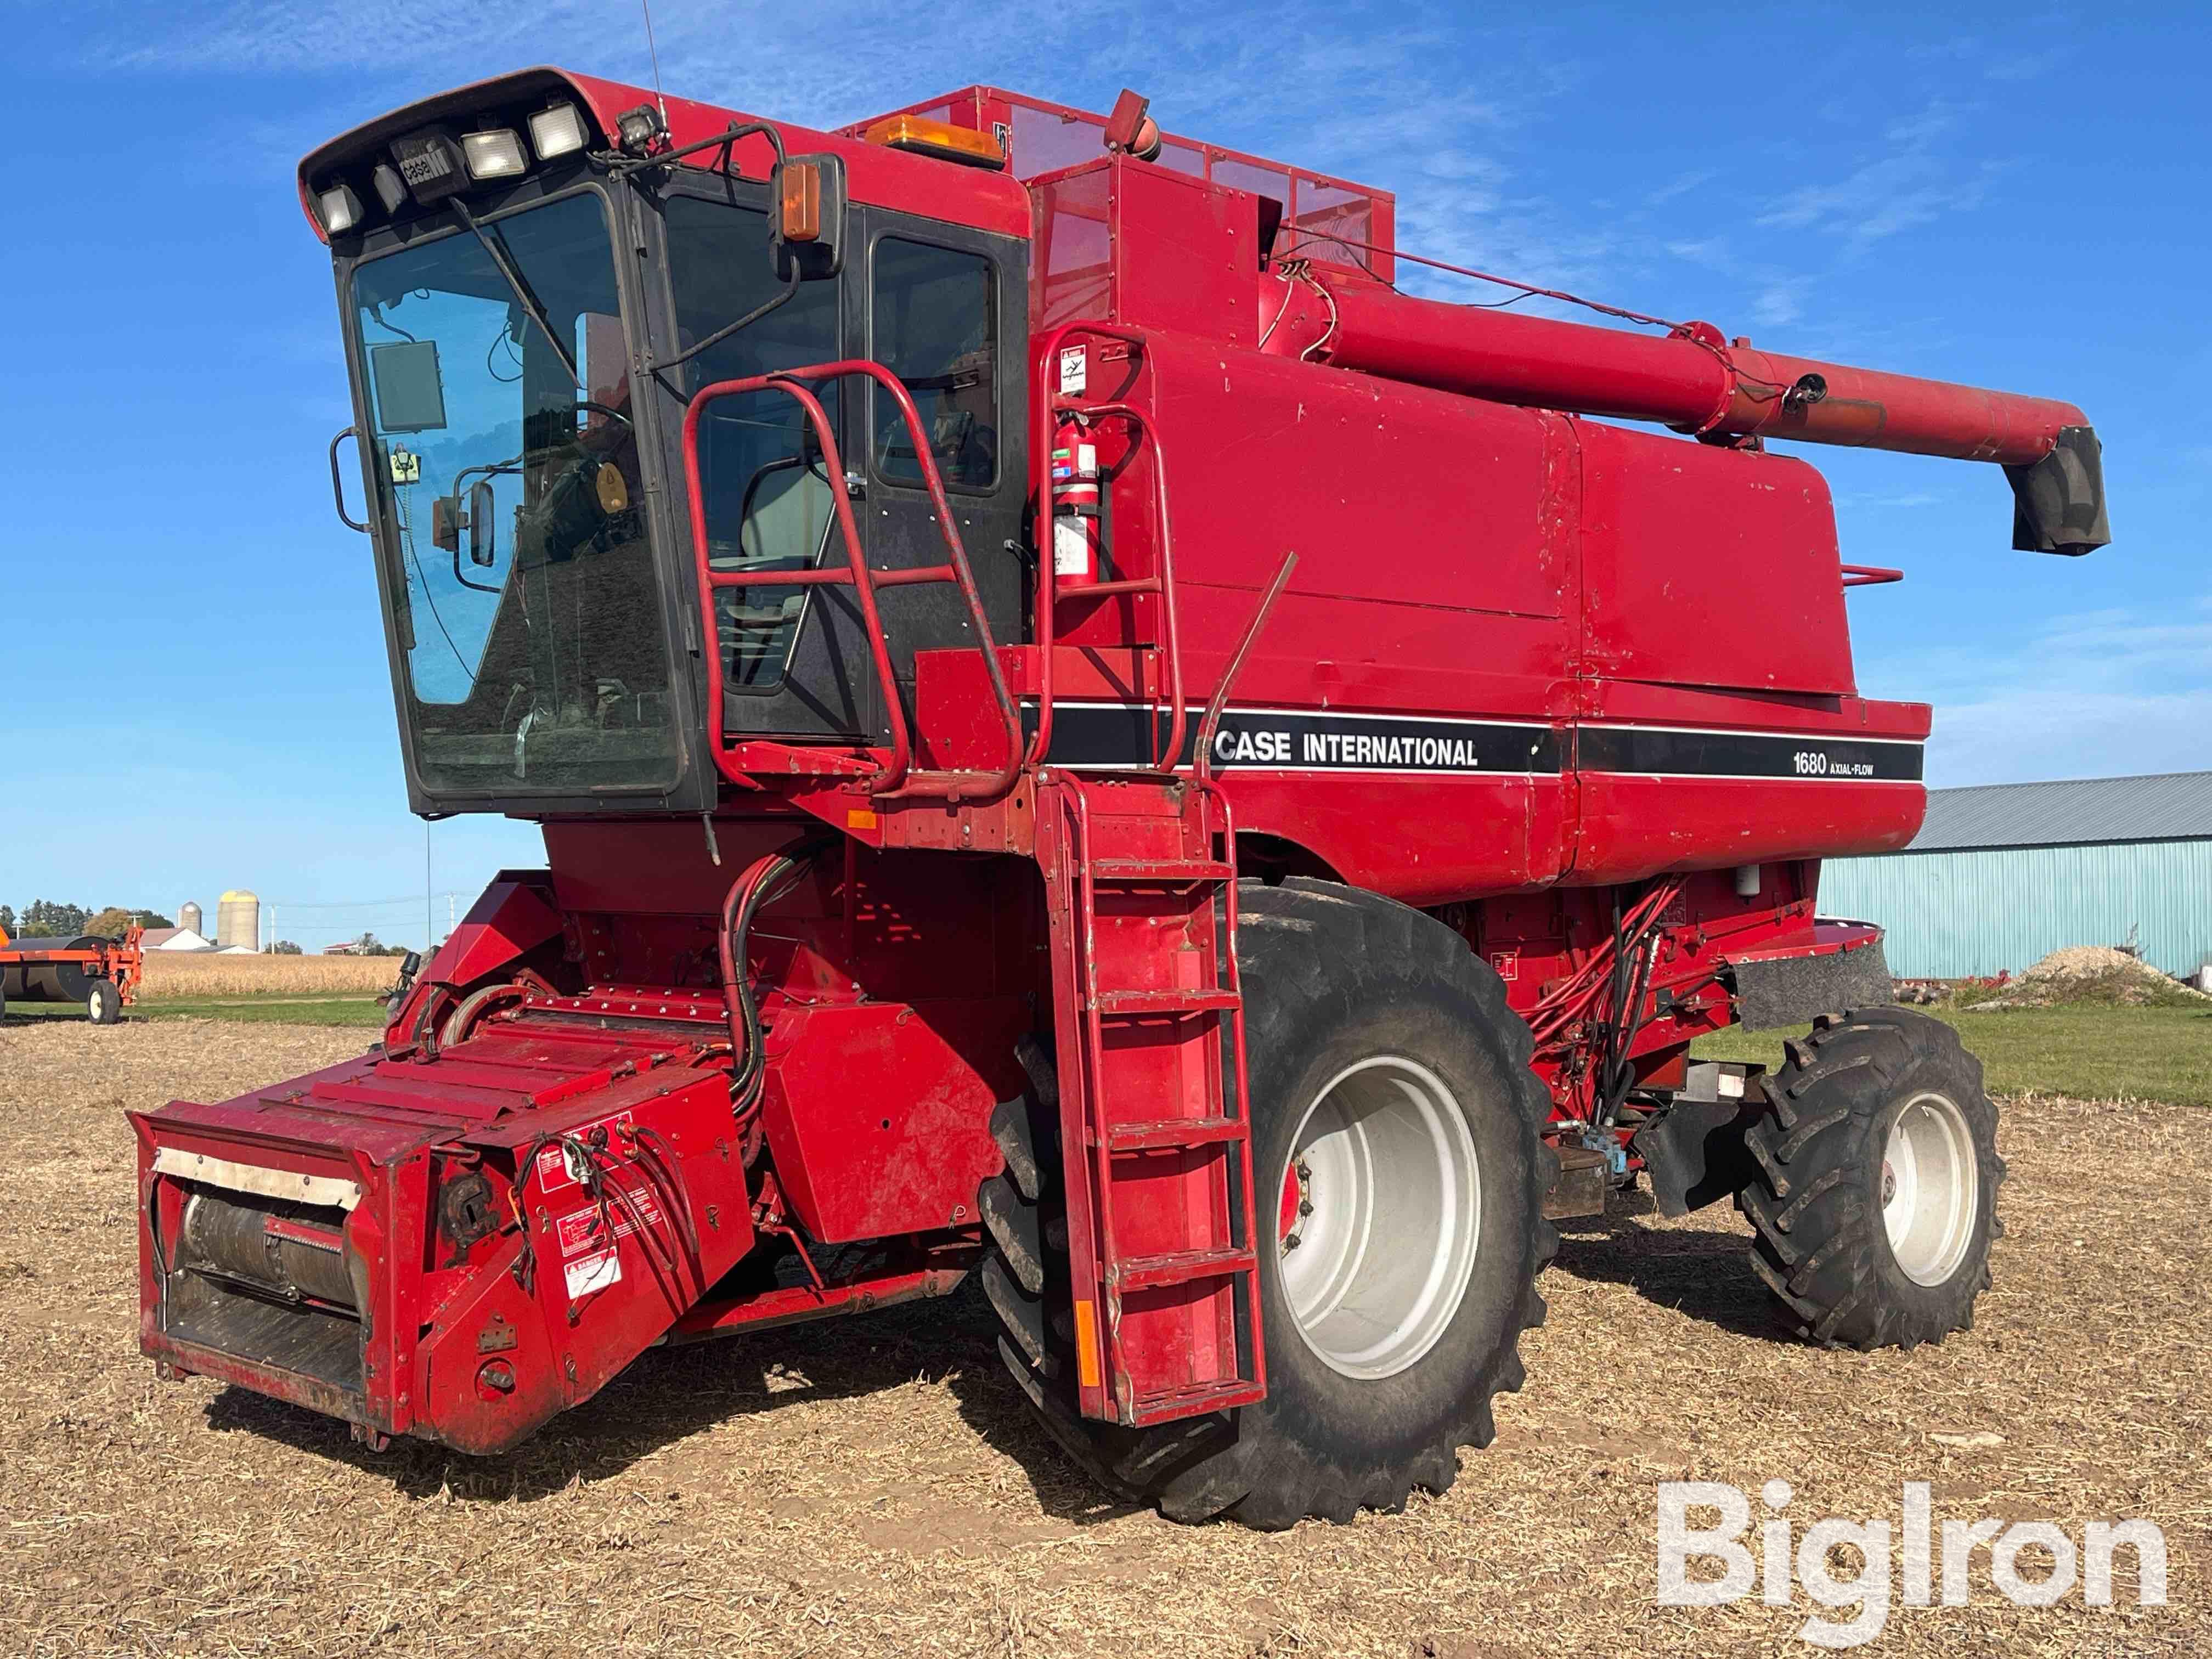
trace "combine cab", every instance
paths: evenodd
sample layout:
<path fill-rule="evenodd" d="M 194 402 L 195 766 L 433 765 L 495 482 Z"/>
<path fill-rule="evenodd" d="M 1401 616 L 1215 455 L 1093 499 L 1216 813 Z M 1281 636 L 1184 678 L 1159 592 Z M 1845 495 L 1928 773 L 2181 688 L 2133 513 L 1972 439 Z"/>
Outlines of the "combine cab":
<path fill-rule="evenodd" d="M 1817 915 L 1819 860 L 1902 847 L 1919 824 L 1928 708 L 1858 696 L 1844 594 L 1894 574 L 1840 563 L 1823 479 L 1767 439 L 1888 447 L 2004 465 L 2019 546 L 2078 554 L 2106 539 L 2096 440 L 2072 407 L 1784 357 L 1694 323 L 1646 334 L 1449 306 L 1397 293 L 1389 196 L 1161 133 L 1133 95 L 1104 118 L 981 88 L 836 136 L 538 70 L 399 110 L 306 158 L 301 198 L 331 251 L 355 392 L 364 529 L 380 584 L 411 806 L 540 821 L 547 866 L 505 873 L 394 999 L 382 1043 L 357 1060 L 229 1101 L 139 1114 L 143 1346 L 167 1374 L 213 1376 L 393 1436 L 497 1453 L 597 1391 L 644 1348 L 945 1293 L 972 1273 L 1002 1324 L 1005 1362 L 1059 1440 L 1103 1480 L 1176 1516 L 1280 1525 L 1443 1488 L 1512 1387 L 1559 1218 L 1645 1182 L 1668 1213 L 1734 1200 L 1788 1321 L 1819 1343 L 1915 1345 L 1963 1328 L 1985 1276 L 2000 1165 L 1978 1067 L 1943 1026 L 1891 1008 L 1878 929 Z M 1811 1020 L 1779 1073 L 1690 1060 L 1700 1034 Z"/>

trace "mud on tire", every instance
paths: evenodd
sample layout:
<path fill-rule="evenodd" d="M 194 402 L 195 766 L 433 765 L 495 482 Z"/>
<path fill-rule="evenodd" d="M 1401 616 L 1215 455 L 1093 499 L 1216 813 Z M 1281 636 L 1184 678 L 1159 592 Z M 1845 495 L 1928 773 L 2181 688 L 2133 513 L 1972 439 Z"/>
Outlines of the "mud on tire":
<path fill-rule="evenodd" d="M 1033 1047 L 1024 1056 L 1034 1085 L 1028 1096 L 1001 1107 L 993 1124 L 1008 1164 L 978 1195 L 991 1249 L 981 1273 L 985 1291 L 1005 1327 L 1000 1352 L 1054 1437 L 1109 1488 L 1185 1522 L 1224 1516 L 1271 1529 L 1313 1516 L 1349 1522 L 1361 1507 L 1399 1510 L 1415 1487 L 1442 1492 L 1455 1479 L 1459 1446 L 1486 1446 L 1494 1436 L 1492 1398 L 1522 1383 L 1518 1335 L 1545 1316 L 1533 1281 L 1557 1249 L 1557 1236 L 1540 1210 L 1558 1164 L 1539 1137 L 1548 1099 L 1528 1066 L 1532 1042 L 1495 975 L 1454 932 L 1420 913 L 1355 889 L 1297 878 L 1278 888 L 1242 883 L 1239 955 L 1245 994 L 1268 1398 L 1253 1407 L 1137 1431 L 1082 1419 L 1074 1409 L 1073 1328 L 1059 1183 L 1058 1107 L 1049 1057 Z M 1402 1366 L 1378 1377 L 1350 1375 L 1304 1334 L 1287 1297 L 1276 1211 L 1294 1139 L 1332 1083 L 1381 1056 L 1443 1085 L 1436 1097 L 1463 1118 L 1478 1178 L 1472 1259 L 1456 1305 L 1422 1322 Z"/>
<path fill-rule="evenodd" d="M 1990 1282 L 1988 1252 L 2002 1229 L 1996 1216 L 1996 1191 L 2007 1170 L 1994 1146 L 1997 1115 L 1984 1089 L 1981 1066 L 1943 1022 L 1901 1008 L 1877 1007 L 1820 1017 L 1808 1036 L 1785 1044 L 1785 1065 L 1766 1082 L 1771 1109 L 1745 1135 L 1756 1173 L 1736 1202 L 1754 1229 L 1753 1266 L 1808 1339 L 1832 1347 L 1916 1346 L 1971 1328 L 1974 1300 Z"/>

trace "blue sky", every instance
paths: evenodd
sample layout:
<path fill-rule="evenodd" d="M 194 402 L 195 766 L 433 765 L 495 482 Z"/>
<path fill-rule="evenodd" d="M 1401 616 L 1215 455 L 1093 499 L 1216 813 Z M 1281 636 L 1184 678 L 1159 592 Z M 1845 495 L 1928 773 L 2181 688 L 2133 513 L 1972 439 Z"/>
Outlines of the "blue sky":
<path fill-rule="evenodd" d="M 1899 457 L 1811 451 L 1835 486 L 1846 559 L 1907 568 L 1909 580 L 1852 596 L 1862 690 L 1938 705 L 1929 780 L 1942 784 L 2212 767 L 2212 580 L 2205 573 L 2212 455 L 2202 390 L 2212 379 L 2206 176 L 2212 28 L 2201 8 L 1722 7 L 1058 7 L 1003 3 L 659 4 L 654 15 L 667 90 L 827 126 L 978 80 L 1102 108 L 1125 82 L 1148 92 L 1165 126 L 1397 191 L 1402 246 L 1668 315 L 1706 318 L 1775 349 L 2071 399 L 2103 435 L 2116 544 L 2082 562 L 2009 552 L 2009 495 L 1996 470 Z M 0 583 L 9 717 L 0 727 L 0 897 L 173 907 L 244 884 L 276 902 L 281 931 L 312 947 L 366 927 L 415 943 L 424 931 L 425 828 L 407 813 L 365 544 L 332 520 L 323 448 L 349 420 L 327 258 L 298 213 L 291 168 L 310 145 L 384 109 L 463 81 L 539 61 L 647 79 L 643 26 L 630 3 L 8 4 L 13 166 L 0 279 L 0 382 L 10 442 Z M 537 861 L 532 828 L 474 818 L 435 826 L 428 889 L 470 896 L 501 863 Z"/>

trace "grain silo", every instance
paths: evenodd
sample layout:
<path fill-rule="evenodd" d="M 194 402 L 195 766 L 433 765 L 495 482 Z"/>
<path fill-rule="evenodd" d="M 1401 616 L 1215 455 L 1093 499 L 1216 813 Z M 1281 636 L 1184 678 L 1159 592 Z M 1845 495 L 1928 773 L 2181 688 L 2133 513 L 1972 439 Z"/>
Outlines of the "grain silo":
<path fill-rule="evenodd" d="M 195 902 L 186 902 L 179 908 L 177 919 L 178 927 L 204 935 L 203 926 L 204 915 L 201 908 Z"/>
<path fill-rule="evenodd" d="M 259 949 L 259 902 L 257 895 L 249 890 L 235 890 L 223 892 L 218 902 L 216 945 L 226 949 L 241 945 L 252 951 Z"/>

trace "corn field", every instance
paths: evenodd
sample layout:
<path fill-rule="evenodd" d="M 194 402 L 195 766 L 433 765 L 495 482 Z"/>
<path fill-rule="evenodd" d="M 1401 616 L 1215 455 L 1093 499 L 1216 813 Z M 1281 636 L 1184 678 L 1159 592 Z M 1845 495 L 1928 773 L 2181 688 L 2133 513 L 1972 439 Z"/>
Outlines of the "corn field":
<path fill-rule="evenodd" d="M 380 994 L 390 988 L 398 976 L 400 957 L 204 954 L 149 951 L 144 956 L 145 975 L 141 994 L 147 1000 L 198 999 L 256 995 Z"/>

